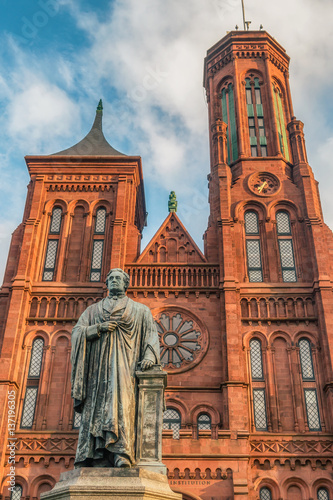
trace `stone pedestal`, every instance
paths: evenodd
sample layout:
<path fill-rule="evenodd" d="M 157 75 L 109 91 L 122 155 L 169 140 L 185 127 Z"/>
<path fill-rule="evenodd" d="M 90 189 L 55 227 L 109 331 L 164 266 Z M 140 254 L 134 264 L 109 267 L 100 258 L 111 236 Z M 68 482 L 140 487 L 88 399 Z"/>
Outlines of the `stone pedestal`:
<path fill-rule="evenodd" d="M 137 433 L 136 442 L 136 458 L 137 466 L 158 473 L 166 474 L 166 468 L 162 461 L 162 434 L 164 401 L 164 390 L 166 383 L 167 373 L 162 370 L 160 366 L 158 366 L 146 371 L 137 371 L 136 376 L 138 380 L 139 395 L 138 400 Z"/>
<path fill-rule="evenodd" d="M 137 467 L 124 469 L 120 468 L 84 468 L 76 469 L 61 474 L 60 480 L 51 491 L 41 494 L 41 500 L 138 500 L 182 500 L 182 495 L 172 491 L 165 475 L 153 472 Z"/>

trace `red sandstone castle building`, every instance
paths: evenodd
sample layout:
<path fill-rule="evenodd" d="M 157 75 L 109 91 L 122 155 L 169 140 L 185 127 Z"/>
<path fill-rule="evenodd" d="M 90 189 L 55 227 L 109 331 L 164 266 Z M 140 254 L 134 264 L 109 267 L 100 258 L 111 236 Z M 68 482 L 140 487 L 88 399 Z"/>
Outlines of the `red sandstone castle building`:
<path fill-rule="evenodd" d="M 162 363 L 168 374 L 163 442 L 163 453 L 171 488 L 183 494 L 184 500 L 215 500 L 238 499 L 285 500 L 333 499 L 332 463 L 333 459 L 333 378 L 332 374 L 333 342 L 333 239 L 331 230 L 324 224 L 317 183 L 307 161 L 302 122 L 294 117 L 288 79 L 289 58 L 283 48 L 268 33 L 232 31 L 208 51 L 204 67 L 204 80 L 209 112 L 210 161 L 209 188 L 210 217 L 204 237 L 204 254 L 199 250 L 175 212 L 175 204 L 171 198 L 169 214 L 146 249 L 141 253 L 140 242 L 146 214 L 141 157 L 127 156 L 113 149 L 103 137 L 101 105 L 97 110 L 95 122 L 89 134 L 75 146 L 51 156 L 30 156 L 25 159 L 31 177 L 23 220 L 14 232 L 0 298 L 1 343 L 0 388 L 1 499 L 36 499 L 54 486 L 62 471 L 73 467 L 79 422 L 70 397 L 70 369 L 71 329 L 83 310 L 106 295 L 104 280 L 109 268 L 122 267 L 131 275 L 128 296 L 151 307 L 160 334 Z M 15 487 L 8 491 L 13 453 L 12 441 L 15 446 Z M 15 394 L 15 412 L 9 412 Z"/>

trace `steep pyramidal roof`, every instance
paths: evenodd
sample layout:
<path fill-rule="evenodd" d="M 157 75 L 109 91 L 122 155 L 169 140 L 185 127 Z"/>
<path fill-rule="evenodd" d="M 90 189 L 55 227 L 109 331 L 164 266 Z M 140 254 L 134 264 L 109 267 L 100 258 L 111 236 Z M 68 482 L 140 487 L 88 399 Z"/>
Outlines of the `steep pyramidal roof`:
<path fill-rule="evenodd" d="M 96 111 L 96 116 L 92 127 L 88 134 L 79 142 L 71 147 L 62 151 L 56 153 L 53 155 L 88 156 L 127 156 L 112 147 L 107 141 L 104 136 L 102 128 L 102 119 L 103 111 L 102 100 L 100 100 Z"/>

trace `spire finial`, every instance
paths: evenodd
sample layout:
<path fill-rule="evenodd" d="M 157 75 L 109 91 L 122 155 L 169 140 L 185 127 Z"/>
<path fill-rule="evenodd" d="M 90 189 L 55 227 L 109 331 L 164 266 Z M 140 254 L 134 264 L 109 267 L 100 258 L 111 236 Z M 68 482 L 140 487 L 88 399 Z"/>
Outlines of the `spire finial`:
<path fill-rule="evenodd" d="M 102 99 L 100 99 L 98 104 L 97 109 L 96 111 L 98 112 L 102 112 L 103 108 Z"/>
<path fill-rule="evenodd" d="M 178 203 L 176 199 L 176 195 L 174 191 L 171 191 L 169 196 L 168 207 L 168 211 L 171 212 L 177 212 L 177 207 Z"/>

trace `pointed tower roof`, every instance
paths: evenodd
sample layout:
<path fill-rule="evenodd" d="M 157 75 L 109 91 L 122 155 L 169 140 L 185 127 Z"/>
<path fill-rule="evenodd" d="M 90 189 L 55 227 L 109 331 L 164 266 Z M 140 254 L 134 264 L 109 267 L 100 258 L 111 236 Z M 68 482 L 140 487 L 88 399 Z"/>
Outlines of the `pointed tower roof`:
<path fill-rule="evenodd" d="M 102 128 L 102 121 L 103 109 L 102 100 L 100 100 L 96 112 L 96 116 L 92 127 L 88 134 L 78 143 L 69 148 L 51 155 L 54 156 L 62 156 L 66 155 L 75 156 L 127 156 L 112 147 L 107 141 L 104 136 Z"/>

